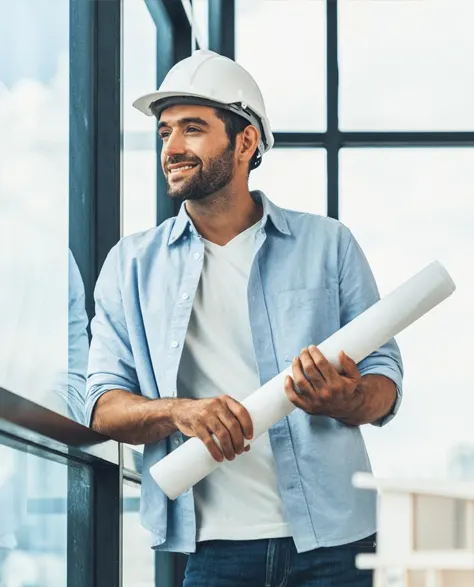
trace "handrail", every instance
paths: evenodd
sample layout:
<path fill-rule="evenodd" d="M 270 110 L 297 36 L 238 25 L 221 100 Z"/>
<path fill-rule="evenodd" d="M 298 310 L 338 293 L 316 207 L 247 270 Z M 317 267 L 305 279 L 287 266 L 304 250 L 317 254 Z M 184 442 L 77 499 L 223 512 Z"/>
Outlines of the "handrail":
<path fill-rule="evenodd" d="M 92 462 L 101 461 L 116 465 L 120 464 L 118 443 L 67 417 L 25 398 L 0 387 L 0 434 L 9 437 L 15 441 L 32 445 L 86 462 Z"/>

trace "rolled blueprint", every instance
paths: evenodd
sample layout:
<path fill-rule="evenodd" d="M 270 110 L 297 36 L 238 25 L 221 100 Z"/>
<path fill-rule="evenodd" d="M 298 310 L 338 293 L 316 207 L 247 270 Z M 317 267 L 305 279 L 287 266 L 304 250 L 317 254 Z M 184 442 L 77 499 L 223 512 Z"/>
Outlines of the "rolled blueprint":
<path fill-rule="evenodd" d="M 451 295 L 455 289 L 455 284 L 446 270 L 439 262 L 435 261 L 357 317 L 323 342 L 318 347 L 327 360 L 340 371 L 340 366 L 338 356 L 341 351 L 358 363 Z M 170 499 L 175 499 L 219 467 L 220 463 L 214 460 L 203 443 L 198 438 L 192 438 L 153 466 L 150 471 L 152 476 L 163 491 Z M 296 408 L 287 398 L 284 386 L 286 375 L 293 375 L 291 366 L 248 396 L 242 403 L 247 409 L 253 421 L 255 439 L 281 419 L 289 415 Z"/>

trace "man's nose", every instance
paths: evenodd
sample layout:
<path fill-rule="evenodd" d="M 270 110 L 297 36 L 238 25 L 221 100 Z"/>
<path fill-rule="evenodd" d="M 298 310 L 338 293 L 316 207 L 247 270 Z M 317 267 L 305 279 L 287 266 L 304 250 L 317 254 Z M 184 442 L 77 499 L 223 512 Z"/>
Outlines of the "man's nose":
<path fill-rule="evenodd" d="M 169 136 L 163 146 L 163 152 L 167 157 L 178 154 L 181 154 L 185 152 L 185 143 L 181 133 L 177 132 L 172 132 Z"/>

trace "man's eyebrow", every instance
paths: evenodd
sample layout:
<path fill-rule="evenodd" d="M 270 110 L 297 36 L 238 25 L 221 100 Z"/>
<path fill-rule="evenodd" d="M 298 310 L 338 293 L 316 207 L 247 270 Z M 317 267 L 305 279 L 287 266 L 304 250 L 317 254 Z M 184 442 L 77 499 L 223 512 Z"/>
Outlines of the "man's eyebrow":
<path fill-rule="evenodd" d="M 177 121 L 177 125 L 181 126 L 185 126 L 185 125 L 194 123 L 205 127 L 209 127 L 209 123 L 203 119 L 198 117 L 185 117 Z M 169 123 L 165 121 L 160 121 L 158 124 L 158 130 L 160 130 L 164 127 L 170 127 Z"/>

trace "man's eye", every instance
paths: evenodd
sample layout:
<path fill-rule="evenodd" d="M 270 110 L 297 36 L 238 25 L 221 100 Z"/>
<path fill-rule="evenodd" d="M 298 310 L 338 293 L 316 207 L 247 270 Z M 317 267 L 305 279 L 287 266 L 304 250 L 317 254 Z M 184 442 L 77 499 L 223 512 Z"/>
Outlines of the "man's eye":
<path fill-rule="evenodd" d="M 188 127 L 187 130 L 187 132 L 198 132 L 201 130 L 196 127 Z"/>
<path fill-rule="evenodd" d="M 170 133 L 168 132 L 163 132 L 161 133 L 160 134 L 160 138 L 163 140 L 168 137 Z"/>

